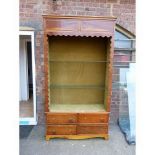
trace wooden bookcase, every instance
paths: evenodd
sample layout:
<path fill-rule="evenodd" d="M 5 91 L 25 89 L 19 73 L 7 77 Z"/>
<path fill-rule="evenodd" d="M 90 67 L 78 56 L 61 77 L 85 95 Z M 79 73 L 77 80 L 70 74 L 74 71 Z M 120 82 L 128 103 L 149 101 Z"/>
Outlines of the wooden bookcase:
<path fill-rule="evenodd" d="M 86 138 L 101 137 L 108 139 L 110 105 L 112 90 L 112 73 L 113 51 L 113 43 L 114 27 L 116 18 L 112 17 L 82 17 L 60 16 L 43 16 L 44 22 L 44 42 L 45 88 L 45 104 L 46 126 L 46 140 L 53 138 L 83 139 Z"/>

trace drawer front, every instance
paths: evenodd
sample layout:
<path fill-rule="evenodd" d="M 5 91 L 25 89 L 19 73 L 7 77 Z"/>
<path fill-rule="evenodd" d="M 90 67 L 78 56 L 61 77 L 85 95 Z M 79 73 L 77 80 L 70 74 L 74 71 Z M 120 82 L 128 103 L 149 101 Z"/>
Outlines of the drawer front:
<path fill-rule="evenodd" d="M 108 125 L 106 124 L 102 125 L 78 125 L 77 128 L 77 134 L 108 134 Z"/>
<path fill-rule="evenodd" d="M 46 116 L 46 120 L 47 124 L 72 124 L 77 123 L 77 114 L 71 113 L 47 113 Z"/>
<path fill-rule="evenodd" d="M 76 133 L 76 125 L 48 125 L 47 128 L 47 135 L 75 135 Z"/>
<path fill-rule="evenodd" d="M 98 114 L 100 113 L 79 113 L 78 118 L 78 122 L 81 123 L 108 123 L 109 121 L 109 114 L 107 113 L 100 114 L 102 113 Z"/>

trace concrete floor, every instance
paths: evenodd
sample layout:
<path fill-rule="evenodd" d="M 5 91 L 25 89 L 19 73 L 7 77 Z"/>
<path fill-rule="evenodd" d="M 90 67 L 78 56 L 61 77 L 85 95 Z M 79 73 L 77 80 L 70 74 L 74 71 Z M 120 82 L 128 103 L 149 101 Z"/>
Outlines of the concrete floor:
<path fill-rule="evenodd" d="M 20 127 L 20 155 L 135 155 L 135 145 L 128 145 L 128 144 L 125 140 L 124 136 L 117 125 L 111 125 L 110 128 L 110 139 L 106 141 L 100 138 L 89 139 L 83 140 L 75 140 L 57 139 L 53 139 L 49 141 L 45 141 L 44 136 L 44 126 L 40 126 L 28 127 L 23 127 L 25 126 Z"/>

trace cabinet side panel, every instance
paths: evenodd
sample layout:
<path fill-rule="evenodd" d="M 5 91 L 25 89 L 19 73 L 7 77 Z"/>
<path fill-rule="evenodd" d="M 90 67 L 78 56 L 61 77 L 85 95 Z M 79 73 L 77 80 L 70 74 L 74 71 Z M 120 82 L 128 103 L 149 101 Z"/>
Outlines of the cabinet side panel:
<path fill-rule="evenodd" d="M 107 44 L 107 60 L 110 62 L 106 64 L 106 70 L 105 85 L 106 89 L 105 90 L 104 99 L 104 103 L 106 111 L 110 112 L 111 94 L 112 96 L 112 71 L 113 55 L 113 37 L 110 37 L 110 39 L 108 39 Z"/>
<path fill-rule="evenodd" d="M 48 38 L 46 32 L 44 35 L 44 68 L 45 82 L 45 112 L 48 112 L 49 111 L 48 106 L 48 100 L 49 102 L 48 95 Z"/>

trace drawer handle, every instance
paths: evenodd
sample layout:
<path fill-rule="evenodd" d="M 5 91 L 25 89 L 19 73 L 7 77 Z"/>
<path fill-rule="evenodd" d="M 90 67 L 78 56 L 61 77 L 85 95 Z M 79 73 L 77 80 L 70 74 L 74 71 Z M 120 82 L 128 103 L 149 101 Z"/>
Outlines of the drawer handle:
<path fill-rule="evenodd" d="M 69 118 L 69 122 L 72 123 L 76 122 L 75 121 L 75 119 L 71 118 Z"/>
<path fill-rule="evenodd" d="M 54 130 L 52 130 L 52 134 L 56 134 L 56 131 Z"/>
<path fill-rule="evenodd" d="M 103 118 L 100 119 L 101 122 L 105 122 L 105 119 Z"/>

